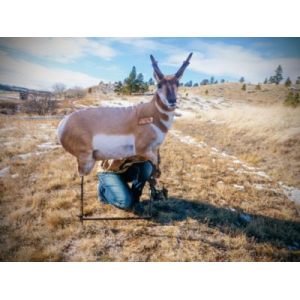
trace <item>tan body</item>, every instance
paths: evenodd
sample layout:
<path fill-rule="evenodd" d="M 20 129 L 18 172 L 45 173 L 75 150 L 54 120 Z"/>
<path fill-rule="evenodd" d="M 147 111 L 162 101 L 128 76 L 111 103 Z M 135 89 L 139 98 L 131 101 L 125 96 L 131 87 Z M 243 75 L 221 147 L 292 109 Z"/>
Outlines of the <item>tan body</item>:
<path fill-rule="evenodd" d="M 102 107 L 82 109 L 71 114 L 64 119 L 60 124 L 58 130 L 59 139 L 62 145 L 66 150 L 77 158 L 78 164 L 78 170 L 80 175 L 85 175 L 90 173 L 96 160 L 113 159 L 117 159 L 140 155 L 150 160 L 153 164 L 157 165 L 157 151 L 164 139 L 168 130 L 172 124 L 175 108 L 170 109 L 162 103 L 156 92 L 151 102 L 131 107 Z M 146 121 L 151 119 L 151 123 L 141 124 Z"/>

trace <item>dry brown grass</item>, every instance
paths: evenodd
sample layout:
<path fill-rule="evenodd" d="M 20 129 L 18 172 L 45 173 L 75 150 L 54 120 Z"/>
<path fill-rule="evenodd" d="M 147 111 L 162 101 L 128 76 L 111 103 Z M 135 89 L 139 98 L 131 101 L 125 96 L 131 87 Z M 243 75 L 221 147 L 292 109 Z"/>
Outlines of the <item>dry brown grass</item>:
<path fill-rule="evenodd" d="M 273 188 L 278 190 L 278 185 L 264 178 L 232 171 L 233 163 L 225 157 L 211 153 L 210 147 L 202 148 L 180 142 L 178 138 L 169 135 L 162 149 L 162 157 L 163 181 L 169 189 L 170 198 L 168 202 L 155 204 L 153 221 L 127 221 L 97 222 L 87 223 L 82 227 L 77 218 L 79 210 L 79 178 L 76 173 L 76 160 L 62 149 L 48 149 L 46 154 L 32 156 L 26 159 L 12 159 L 13 155 L 37 151 L 37 144 L 52 141 L 56 143 L 55 129 L 59 120 L 15 120 L 0 118 L 0 128 L 15 127 L 8 131 L 1 131 L 1 156 L 0 169 L 10 166 L 10 174 L 0 180 L 0 260 L 5 261 L 272 261 L 299 260 L 300 252 L 296 245 L 300 242 L 299 207 L 280 192 L 275 192 Z M 97 199 L 97 185 L 96 169 L 86 178 L 85 189 L 86 215 L 125 216 L 131 215 L 108 205 L 100 204 Z M 174 124 L 185 134 L 190 133 L 190 128 L 182 118 Z M 255 184 L 270 184 L 269 189 L 259 190 L 254 187 Z M 200 140 L 206 138 L 194 131 L 194 136 Z M 252 219 L 246 222 L 241 215 L 246 214 Z M 234 184 L 244 186 L 244 190 L 235 189 Z M 145 188 L 144 201 L 147 206 L 147 192 Z M 18 173 L 20 177 L 13 179 L 10 175 Z M 4 142 L 13 142 L 11 146 L 3 145 Z"/>
<path fill-rule="evenodd" d="M 300 135 L 300 109 L 289 108 L 281 105 L 274 106 L 267 106 L 263 107 L 251 106 L 234 107 L 223 110 L 211 110 L 198 114 L 202 121 L 207 122 L 211 122 L 223 125 L 228 128 L 233 129 L 241 134 L 245 133 L 260 139 L 265 139 L 271 143 L 284 143 Z"/>
<path fill-rule="evenodd" d="M 178 128 L 184 128 L 185 132 L 194 136 L 199 136 L 211 146 L 215 146 L 230 153 L 251 164 L 260 167 L 273 177 L 272 178 L 300 188 L 300 126 L 299 109 L 293 109 L 278 105 L 266 107 L 246 106 L 233 108 L 229 108 L 222 110 L 211 110 L 200 113 L 193 119 L 183 119 Z"/>
<path fill-rule="evenodd" d="M 77 99 L 76 102 L 76 104 L 87 106 L 98 106 L 100 105 L 100 101 L 99 97 L 89 94 L 87 94 L 87 96 L 81 99 Z M 106 95 L 102 95 L 104 99 L 105 97 L 106 99 Z"/>
<path fill-rule="evenodd" d="M 0 100 L 3 96 L 4 98 L 9 97 L 18 98 L 20 97 L 20 93 L 11 91 L 6 91 L 0 90 Z"/>

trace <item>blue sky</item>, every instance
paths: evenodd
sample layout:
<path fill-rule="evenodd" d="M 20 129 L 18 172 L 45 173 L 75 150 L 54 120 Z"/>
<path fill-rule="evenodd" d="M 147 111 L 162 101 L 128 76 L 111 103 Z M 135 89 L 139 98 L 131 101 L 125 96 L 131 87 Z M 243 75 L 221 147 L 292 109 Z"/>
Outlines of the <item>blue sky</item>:
<path fill-rule="evenodd" d="M 53 84 L 57 82 L 65 83 L 69 87 L 76 85 L 86 87 L 97 84 L 102 80 L 106 82 L 122 80 L 129 74 L 132 66 L 136 66 L 138 73 L 142 72 L 146 81 L 153 75 L 149 55 L 153 54 L 164 74 L 174 74 L 190 52 L 194 52 L 190 65 L 182 78 L 182 83 L 193 79 L 194 83 L 213 76 L 218 80 L 223 79 L 230 81 L 236 81 L 243 75 L 247 82 L 257 83 L 274 74 L 275 68 L 281 63 L 285 78 L 289 76 L 294 81 L 300 74 L 300 38 L 0 38 L 0 83 L 40 89 L 50 89 Z"/>

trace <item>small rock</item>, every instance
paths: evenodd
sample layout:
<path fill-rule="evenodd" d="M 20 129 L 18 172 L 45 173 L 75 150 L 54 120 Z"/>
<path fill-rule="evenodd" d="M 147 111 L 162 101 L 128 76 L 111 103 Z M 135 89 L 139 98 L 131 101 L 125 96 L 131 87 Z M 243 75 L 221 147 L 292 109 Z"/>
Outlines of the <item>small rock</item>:
<path fill-rule="evenodd" d="M 30 153 L 26 153 L 28 154 L 23 154 L 15 155 L 11 158 L 14 159 L 22 158 L 20 159 L 26 159 L 30 157 L 31 157 L 32 154 Z"/>
<path fill-rule="evenodd" d="M 11 142 L 6 142 L 2 144 L 5 146 L 11 146 L 15 143 Z"/>
<path fill-rule="evenodd" d="M 236 189 L 240 190 L 244 190 L 244 186 L 235 184 L 233 185 Z"/>
<path fill-rule="evenodd" d="M 3 178 L 4 177 L 9 173 L 10 167 L 7 167 L 1 170 L 0 171 L 0 178 Z"/>
<path fill-rule="evenodd" d="M 236 159 L 232 161 L 234 162 L 232 163 L 237 164 L 242 164 L 243 162 L 239 160 Z"/>

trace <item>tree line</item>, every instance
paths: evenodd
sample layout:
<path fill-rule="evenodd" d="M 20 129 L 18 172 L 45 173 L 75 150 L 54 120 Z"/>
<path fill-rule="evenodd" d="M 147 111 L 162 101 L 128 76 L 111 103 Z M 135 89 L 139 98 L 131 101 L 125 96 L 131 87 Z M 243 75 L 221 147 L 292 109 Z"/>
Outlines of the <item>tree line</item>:
<path fill-rule="evenodd" d="M 283 69 L 281 65 L 280 65 L 276 68 L 275 73 L 275 75 L 274 76 L 270 76 L 269 79 L 265 77 L 264 84 L 274 84 L 278 85 L 283 79 Z M 290 78 L 291 77 L 287 77 L 286 81 L 285 81 L 284 85 L 288 87 L 291 86 L 292 82 Z M 300 84 L 300 77 L 299 75 L 295 81 L 295 84 Z"/>
<path fill-rule="evenodd" d="M 115 82 L 115 92 L 122 94 L 144 93 L 149 90 L 149 86 L 155 85 L 155 81 L 151 78 L 146 82 L 144 79 L 142 72 L 137 75 L 136 69 L 134 65 L 129 75 L 129 76 L 122 81 Z M 279 84 L 283 79 L 283 70 L 281 64 L 275 69 L 275 74 L 264 80 L 263 84 Z M 200 83 L 195 83 L 191 80 L 184 83 L 180 82 L 179 86 L 189 87 L 193 87 L 209 85 L 218 84 L 220 82 L 213 77 L 209 79 L 203 79 Z M 285 82 L 285 86 L 289 87 L 293 83 L 288 76 Z M 243 75 L 239 80 L 240 83 L 245 83 L 245 78 Z M 294 84 L 300 84 L 300 76 L 298 76 Z M 225 79 L 221 79 L 220 83 L 225 83 Z"/>
<path fill-rule="evenodd" d="M 275 75 L 271 76 L 270 77 L 265 79 L 263 83 L 266 84 L 274 84 L 278 85 L 283 79 L 283 69 L 281 65 L 280 65 L 276 68 L 275 73 Z M 204 85 L 211 85 L 216 84 L 219 82 L 213 77 L 211 77 L 209 81 L 209 79 L 204 79 L 201 81 L 199 85 L 203 86 Z M 191 86 L 195 87 L 198 86 L 198 83 L 193 84 L 193 81 L 189 81 L 184 84 L 181 83 L 180 86 L 193 87 Z M 284 84 L 288 87 L 291 86 L 292 82 L 289 76 L 287 78 Z M 246 78 L 242 76 L 239 80 L 240 83 L 244 83 Z M 300 77 L 299 75 L 295 81 L 295 84 L 300 84 Z M 224 83 L 225 81 L 226 80 L 222 79 L 221 78 L 220 83 Z"/>

